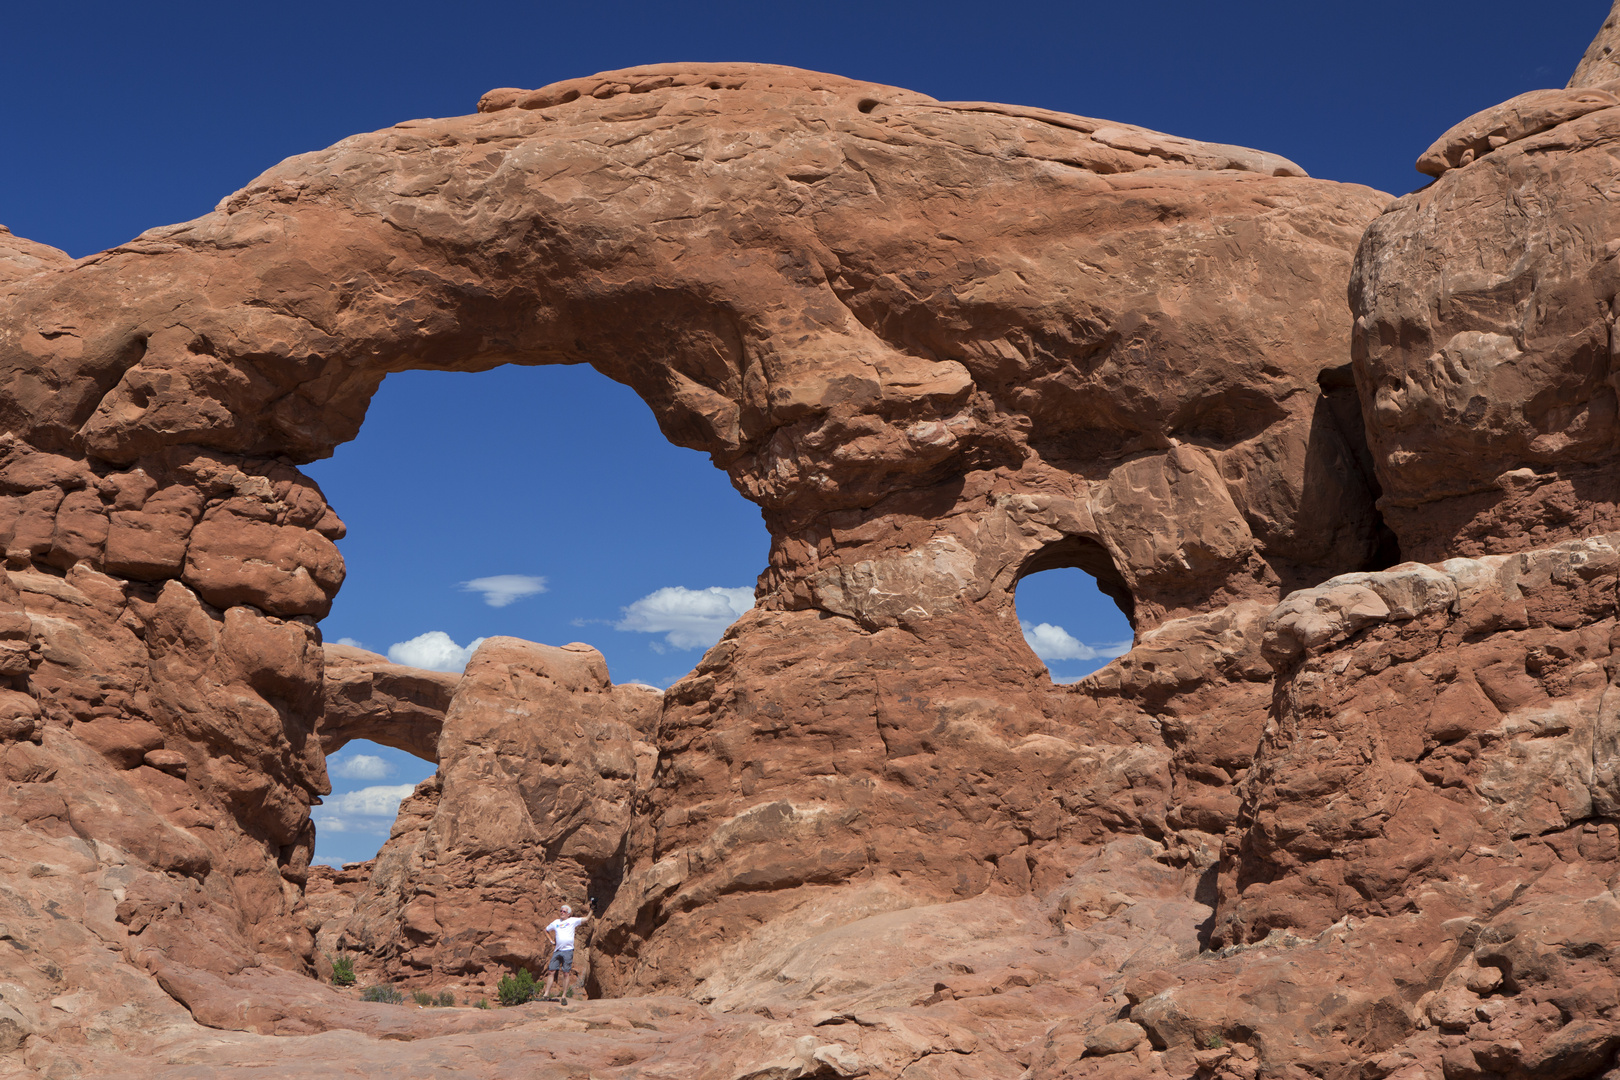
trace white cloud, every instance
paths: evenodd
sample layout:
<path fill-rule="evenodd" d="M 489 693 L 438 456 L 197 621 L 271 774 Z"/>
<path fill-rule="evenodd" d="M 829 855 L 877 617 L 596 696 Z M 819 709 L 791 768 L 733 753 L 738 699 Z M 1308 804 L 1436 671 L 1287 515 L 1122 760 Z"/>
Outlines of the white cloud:
<path fill-rule="evenodd" d="M 464 648 L 458 645 L 444 632 L 435 630 L 389 646 L 387 657 L 394 663 L 437 671 L 455 673 L 462 672 L 479 645 L 486 639 L 482 637 L 475 639 Z"/>
<path fill-rule="evenodd" d="M 341 869 L 345 863 L 342 859 L 331 856 L 318 856 L 310 860 L 312 864 L 324 865 L 336 869 Z"/>
<path fill-rule="evenodd" d="M 326 813 L 318 806 L 311 815 L 318 833 L 337 834 L 360 834 L 387 835 L 391 830 L 391 821 L 386 819 L 348 818 Z"/>
<path fill-rule="evenodd" d="M 483 593 L 485 604 L 499 609 L 525 597 L 545 592 L 547 588 L 547 578 L 539 576 L 507 574 L 474 579 L 460 583 L 463 591 Z"/>
<path fill-rule="evenodd" d="M 321 806 L 314 808 L 313 816 L 318 830 L 334 833 L 365 833 L 385 835 L 389 832 L 401 801 L 415 790 L 415 784 L 372 786 L 341 794 L 326 797 Z"/>
<path fill-rule="evenodd" d="M 676 586 L 662 588 L 624 608 L 624 618 L 614 625 L 617 630 L 665 634 L 664 642 L 670 647 L 683 650 L 709 647 L 714 644 L 729 625 L 753 606 L 753 590 L 749 588 L 728 588 L 714 587 L 698 590 Z"/>
<path fill-rule="evenodd" d="M 1060 626 L 1047 623 L 1034 624 L 1021 620 L 1020 625 L 1025 639 L 1032 650 L 1042 661 L 1048 663 L 1061 660 L 1090 660 L 1116 657 L 1129 651 L 1133 642 L 1125 641 L 1092 645 L 1081 642 Z"/>
<path fill-rule="evenodd" d="M 353 754 L 331 758 L 328 762 L 328 771 L 330 775 L 344 779 L 363 779 L 374 780 L 386 778 L 394 772 L 394 766 L 379 756 L 363 754 Z"/>
<path fill-rule="evenodd" d="M 371 786 L 325 798 L 321 809 L 335 813 L 392 818 L 397 814 L 399 803 L 415 790 L 416 785 L 412 783 L 404 784 Z"/>
<path fill-rule="evenodd" d="M 364 645 L 359 641 L 351 637 L 343 637 L 337 640 L 337 644 L 356 648 L 364 648 Z"/>

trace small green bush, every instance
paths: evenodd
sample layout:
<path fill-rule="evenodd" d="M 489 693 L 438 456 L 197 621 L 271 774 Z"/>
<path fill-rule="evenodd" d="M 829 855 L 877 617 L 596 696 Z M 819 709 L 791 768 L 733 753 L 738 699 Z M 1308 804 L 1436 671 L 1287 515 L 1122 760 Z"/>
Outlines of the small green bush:
<path fill-rule="evenodd" d="M 425 991 L 415 991 L 412 996 L 417 1005 L 423 1007 L 431 1007 L 434 1003 L 434 999 L 433 995 Z"/>
<path fill-rule="evenodd" d="M 497 988 L 497 996 L 503 1006 L 511 1006 L 520 1005 L 533 1000 L 539 995 L 540 987 L 526 968 L 522 969 L 515 976 L 503 976 Z"/>
<path fill-rule="evenodd" d="M 1205 1045 L 1207 1049 L 1217 1049 L 1225 1047 L 1225 1042 L 1221 1035 L 1217 1034 L 1209 1034 L 1205 1040 Z"/>
<path fill-rule="evenodd" d="M 380 984 L 368 987 L 362 993 L 363 1001 L 396 1004 L 402 1004 L 405 998 L 400 991 L 392 986 Z"/>
<path fill-rule="evenodd" d="M 440 1007 L 453 1007 L 456 1003 L 455 994 L 447 989 L 439 993 L 436 1000 L 436 1004 Z"/>
<path fill-rule="evenodd" d="M 336 957 L 331 959 L 332 971 L 331 980 L 333 985 L 341 987 L 353 986 L 356 981 L 353 958 L 340 954 Z"/>
<path fill-rule="evenodd" d="M 486 1010 L 491 1008 L 490 1004 L 487 998 L 481 998 L 475 1005 L 476 1008 Z"/>

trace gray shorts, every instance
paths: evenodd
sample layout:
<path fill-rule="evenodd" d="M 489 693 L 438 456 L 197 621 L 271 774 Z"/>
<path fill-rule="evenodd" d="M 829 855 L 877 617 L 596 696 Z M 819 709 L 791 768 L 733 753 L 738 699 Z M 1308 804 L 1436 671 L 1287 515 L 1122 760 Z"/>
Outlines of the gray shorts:
<path fill-rule="evenodd" d="M 555 951 L 550 959 L 547 970 L 551 971 L 572 972 L 573 949 Z"/>

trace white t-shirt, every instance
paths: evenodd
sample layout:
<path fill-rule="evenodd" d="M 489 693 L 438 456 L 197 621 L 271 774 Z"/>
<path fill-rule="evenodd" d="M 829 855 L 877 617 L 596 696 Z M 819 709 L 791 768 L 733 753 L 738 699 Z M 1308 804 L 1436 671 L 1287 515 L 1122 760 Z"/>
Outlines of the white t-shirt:
<path fill-rule="evenodd" d="M 555 931 L 556 939 L 556 947 L 558 951 L 570 950 L 574 948 L 575 929 L 581 924 L 588 920 L 584 917 L 570 917 L 553 921 L 545 928 L 548 932 Z"/>

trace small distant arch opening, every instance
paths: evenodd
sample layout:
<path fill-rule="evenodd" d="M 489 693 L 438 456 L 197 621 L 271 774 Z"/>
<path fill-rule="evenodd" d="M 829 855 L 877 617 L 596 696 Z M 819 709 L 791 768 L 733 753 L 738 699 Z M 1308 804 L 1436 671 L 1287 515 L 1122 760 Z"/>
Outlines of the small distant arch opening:
<path fill-rule="evenodd" d="M 312 862 L 336 868 L 373 859 L 388 838 L 396 820 L 400 803 L 423 781 L 435 774 L 437 765 L 406 752 L 362 739 L 355 739 L 327 755 L 326 762 L 332 793 L 323 797 L 321 805 L 312 808 L 317 840 Z"/>
<path fill-rule="evenodd" d="M 1030 650 L 1045 664 L 1053 682 L 1062 684 L 1078 681 L 1129 650 L 1134 640 L 1134 599 L 1106 550 L 1099 543 L 1080 537 L 1069 537 L 1047 546 L 1026 560 L 1015 583 L 1014 603 L 1023 637 Z"/>

